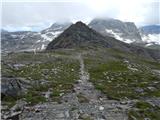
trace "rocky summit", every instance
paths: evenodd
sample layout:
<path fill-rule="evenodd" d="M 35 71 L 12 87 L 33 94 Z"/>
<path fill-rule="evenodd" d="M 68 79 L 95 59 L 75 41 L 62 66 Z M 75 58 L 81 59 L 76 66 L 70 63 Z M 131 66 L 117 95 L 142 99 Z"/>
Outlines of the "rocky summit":
<path fill-rule="evenodd" d="M 46 49 L 48 50 L 60 48 L 70 48 L 88 46 L 88 47 L 92 45 L 95 46 L 99 45 L 102 46 L 107 46 L 105 47 L 109 46 L 109 44 L 106 40 L 105 37 L 101 36 L 100 34 L 93 30 L 88 27 L 88 26 L 81 22 L 78 22 L 72 25 L 67 29 L 59 36 L 52 41 L 53 42 L 49 43 Z M 108 37 L 109 39 L 113 39 L 114 38 Z"/>

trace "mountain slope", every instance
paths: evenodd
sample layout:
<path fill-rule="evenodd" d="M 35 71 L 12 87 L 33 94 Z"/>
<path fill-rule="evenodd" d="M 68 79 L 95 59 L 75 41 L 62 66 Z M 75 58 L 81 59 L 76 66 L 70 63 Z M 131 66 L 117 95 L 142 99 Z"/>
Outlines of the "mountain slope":
<path fill-rule="evenodd" d="M 102 47 L 113 48 L 117 48 L 119 49 L 128 51 L 128 44 L 126 44 L 112 37 L 106 36 L 105 37 L 100 34 L 94 30 L 88 27 L 88 26 L 81 22 L 78 22 L 72 25 L 56 38 L 50 43 L 48 45 L 46 49 L 49 50 L 63 48 L 69 48 L 86 47 L 98 47 L 96 46 Z"/>
<path fill-rule="evenodd" d="M 56 23 L 52 24 L 49 28 L 46 29 L 41 31 L 41 34 L 42 38 L 43 38 L 49 41 L 50 41 L 54 40 L 52 39 L 58 36 L 60 34 L 72 24 L 73 23 L 67 22 L 65 23 Z"/>
<path fill-rule="evenodd" d="M 160 98 L 160 86 L 160 62 L 156 59 L 160 59 L 160 52 L 124 43 L 111 37 L 105 37 L 90 28 L 81 22 L 72 25 L 50 43 L 47 50 L 57 49 L 52 51 L 44 51 L 35 53 L 33 52 L 21 52 L 2 55 L 2 88 L 1 92 L 2 98 L 2 119 L 31 119 L 35 120 L 64 119 L 70 120 L 81 119 L 91 119 L 95 120 L 100 119 L 122 120 L 127 119 L 153 119 L 158 120 L 160 117 Z M 91 46 L 93 48 L 87 49 L 78 49 L 81 47 L 87 48 Z M 74 48 L 72 49 L 58 49 L 59 48 Z"/>
<path fill-rule="evenodd" d="M 146 34 L 160 34 L 160 25 L 147 25 L 149 26 L 144 26 L 139 28 L 141 32 L 141 33 Z"/>
<path fill-rule="evenodd" d="M 34 44 L 37 43 L 35 42 L 41 39 L 41 36 L 36 32 L 25 31 L 21 32 L 23 31 L 17 32 L 6 32 L 8 31 L 4 32 L 2 30 L 1 34 L 1 38 L 2 52 L 18 51 L 25 50 L 31 50 L 34 48 Z"/>
<path fill-rule="evenodd" d="M 92 20 L 89 24 L 89 26 L 98 32 L 105 36 L 110 36 L 115 38 L 121 41 L 128 43 L 137 42 L 141 42 L 141 37 L 135 24 L 131 22 L 123 22 L 119 20 L 109 18 L 107 19 L 96 19 Z"/>
<path fill-rule="evenodd" d="M 59 48 L 71 48 L 81 46 L 87 46 L 93 44 L 91 45 L 96 45 L 98 44 L 103 46 L 107 46 L 110 45 L 106 42 L 105 41 L 105 37 L 102 36 L 96 32 L 89 28 L 83 23 L 81 22 L 77 22 L 77 23 L 72 25 L 67 29 L 58 37 L 56 38 L 50 43 L 49 44 L 47 48 L 47 50 L 49 50 Z M 112 37 L 111 39 L 113 39 Z"/>
<path fill-rule="evenodd" d="M 119 20 L 108 18 L 110 19 L 96 19 L 92 20 L 89 24 L 89 26 L 98 32 L 105 36 L 110 36 L 115 38 L 123 42 L 136 45 L 138 46 L 142 46 L 148 48 L 156 49 L 160 49 L 160 26 L 158 25 L 152 25 L 140 27 L 139 30 L 134 23 L 130 22 L 123 22 Z"/>
<path fill-rule="evenodd" d="M 81 22 L 77 22 L 77 23 L 72 25 L 56 38 L 51 42 L 48 45 L 46 49 L 46 50 L 50 50 L 64 48 L 73 48 L 86 47 L 86 48 L 90 47 L 94 48 L 98 47 L 102 47 L 116 49 L 127 52 L 134 53 L 138 55 L 140 55 L 148 58 L 159 59 L 160 57 L 160 52 L 155 50 L 151 50 L 136 46 L 127 44 L 118 40 L 117 40 L 114 38 L 106 36 L 106 37 L 103 36 L 92 29 L 88 27 L 88 26 Z"/>
<path fill-rule="evenodd" d="M 10 32 L 2 30 L 1 33 L 2 50 L 3 52 L 20 51 L 32 51 L 34 50 L 39 51 L 44 50 L 50 41 L 51 41 L 66 29 L 71 23 L 61 23 L 63 24 L 58 23 L 54 23 L 52 26 L 40 32 L 24 31 L 14 32 Z"/>
<path fill-rule="evenodd" d="M 139 28 L 140 33 L 141 31 L 142 40 L 144 44 L 144 46 L 154 49 L 160 49 L 160 26 L 158 25 L 151 25 L 147 26 L 144 26 Z"/>

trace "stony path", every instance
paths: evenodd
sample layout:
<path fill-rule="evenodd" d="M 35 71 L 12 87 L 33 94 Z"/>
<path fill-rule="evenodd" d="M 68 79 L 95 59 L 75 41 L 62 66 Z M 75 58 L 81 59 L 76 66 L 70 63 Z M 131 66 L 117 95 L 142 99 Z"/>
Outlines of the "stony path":
<path fill-rule="evenodd" d="M 129 106 L 126 104 L 122 104 L 118 101 L 113 100 L 109 100 L 99 91 L 95 90 L 95 89 L 91 82 L 89 82 L 90 76 L 89 78 L 89 74 L 85 69 L 85 67 L 83 59 L 81 53 L 77 58 L 79 59 L 80 65 L 80 79 L 74 86 L 74 90 L 73 92 L 63 96 L 62 98 L 62 102 L 63 103 L 59 104 L 52 102 L 48 102 L 46 103 L 33 106 L 34 111 L 30 110 L 33 108 L 25 108 L 23 112 L 20 117 L 20 120 L 78 120 L 82 120 L 88 118 L 95 120 L 127 120 L 127 114 L 126 112 Z"/>

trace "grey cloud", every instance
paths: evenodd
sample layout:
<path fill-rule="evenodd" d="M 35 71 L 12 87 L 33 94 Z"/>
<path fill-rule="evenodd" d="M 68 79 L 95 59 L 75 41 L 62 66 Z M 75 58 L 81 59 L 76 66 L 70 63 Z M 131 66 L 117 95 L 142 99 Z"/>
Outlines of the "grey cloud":
<path fill-rule="evenodd" d="M 41 3 L 7 3 L 3 4 L 2 9 L 2 23 L 4 26 L 7 25 L 29 25 L 38 23 L 43 22 L 60 21 L 69 20 L 80 19 L 84 19 L 88 17 L 88 16 L 92 16 L 91 12 L 89 12 L 88 8 L 83 5 L 84 4 L 70 3 L 43 3 L 39 2 Z"/>
<path fill-rule="evenodd" d="M 52 23 L 56 21 L 62 22 L 65 21 L 78 21 L 76 20 L 88 21 L 98 16 L 103 15 L 103 17 L 110 17 L 117 18 L 118 15 L 119 17 L 119 8 L 107 6 L 107 7 L 111 7 L 104 11 L 103 10 L 103 14 L 99 14 L 95 13 L 91 8 L 90 10 L 89 4 L 84 4 L 84 2 L 3 2 L 2 7 L 2 27 L 21 27 L 37 25 L 44 24 L 43 27 L 49 23 Z M 154 2 L 149 4 L 149 8 L 148 5 L 146 8 L 142 8 L 144 12 L 146 13 L 141 15 L 141 11 L 139 12 L 140 16 L 144 19 L 143 23 L 139 23 L 142 24 L 158 24 L 160 23 L 159 14 L 159 4 L 158 2 Z"/>
<path fill-rule="evenodd" d="M 160 24 L 160 3 L 158 2 L 152 2 L 150 5 L 150 7 L 147 14 L 144 16 L 146 16 L 145 19 L 145 23 L 148 24 Z"/>

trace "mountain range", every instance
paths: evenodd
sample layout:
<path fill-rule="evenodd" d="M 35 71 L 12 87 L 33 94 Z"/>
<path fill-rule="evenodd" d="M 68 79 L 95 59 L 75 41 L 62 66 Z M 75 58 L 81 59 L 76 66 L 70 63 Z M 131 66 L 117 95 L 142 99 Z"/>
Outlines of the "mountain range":
<path fill-rule="evenodd" d="M 140 27 L 140 31 L 144 34 L 160 34 L 160 26 L 158 25 L 147 25 L 149 26 Z"/>
<path fill-rule="evenodd" d="M 121 41 L 128 43 L 137 42 L 141 42 L 142 40 L 139 32 L 135 24 L 131 22 L 123 22 L 119 20 L 113 19 L 96 19 L 92 20 L 89 24 L 89 26 L 98 32 L 105 36 L 110 36 L 115 38 Z"/>
<path fill-rule="evenodd" d="M 144 45 L 149 48 L 156 49 L 160 49 L 160 25 L 150 25 L 148 26 L 140 27 L 139 30 L 141 33 L 142 38 L 143 42 Z"/>
<path fill-rule="evenodd" d="M 116 39 L 126 43 L 154 49 L 160 49 L 160 39 L 159 41 L 160 33 L 160 26 L 158 25 L 147 26 L 141 27 L 138 29 L 134 23 L 130 22 L 123 22 L 119 20 L 115 19 L 94 19 L 87 25 L 91 28 L 105 37 L 113 37 Z M 45 49 L 49 43 L 59 35 L 73 23 L 70 22 L 66 22 L 68 23 L 55 23 L 50 26 L 50 27 L 43 30 L 39 32 L 26 31 L 10 32 L 3 30 L 2 29 L 1 34 L 2 52 L 21 51 L 40 51 Z"/>
<path fill-rule="evenodd" d="M 44 50 L 50 41 L 51 41 L 61 33 L 68 27 L 72 24 L 70 23 L 64 23 L 58 24 L 60 23 L 55 23 L 48 28 L 39 32 L 25 31 L 10 32 L 3 30 L 1 32 L 1 36 L 2 52 L 20 51 L 32 51 L 34 50 L 39 51 Z"/>
<path fill-rule="evenodd" d="M 146 40 L 145 43 L 142 36 L 153 35 L 155 34 L 149 31 L 145 34 L 145 29 L 140 31 L 133 23 L 128 23 L 112 19 L 108 20 L 94 20 L 88 25 L 80 21 L 75 23 L 76 24 L 66 23 L 62 24 L 56 23 L 46 29 L 39 32 L 24 31 L 14 32 L 2 31 L 2 55 L 1 63 L 2 69 L 1 85 L 2 105 L 1 103 L 2 113 L 1 118 L 4 120 L 21 120 L 25 119 L 40 120 L 63 120 L 77 120 L 75 119 L 94 120 L 106 119 L 115 120 L 152 120 L 159 120 L 160 116 L 160 91 L 160 50 L 149 49 Z M 11 51 L 22 51 L 20 52 L 12 52 L 8 54 L 3 53 L 4 52 L 9 52 Z M 31 52 L 23 52 L 27 50 Z"/>
<path fill-rule="evenodd" d="M 134 45 L 131 45 L 120 41 L 114 38 L 115 37 L 104 36 L 99 33 L 91 28 L 88 27 L 88 26 L 81 22 L 76 22 L 78 23 L 73 24 L 51 42 L 48 45 L 46 49 L 47 50 L 51 50 L 63 48 L 94 48 L 101 47 L 106 48 L 117 49 L 121 51 L 130 53 L 134 53 L 138 55 L 143 56 L 147 58 L 160 59 L 160 52 L 157 50 L 153 50 L 149 49 Z"/>

